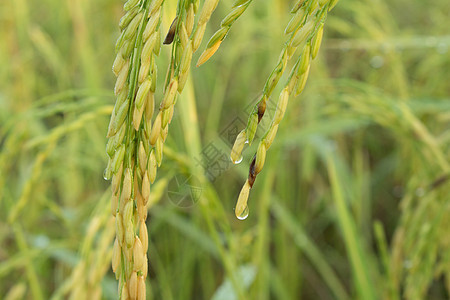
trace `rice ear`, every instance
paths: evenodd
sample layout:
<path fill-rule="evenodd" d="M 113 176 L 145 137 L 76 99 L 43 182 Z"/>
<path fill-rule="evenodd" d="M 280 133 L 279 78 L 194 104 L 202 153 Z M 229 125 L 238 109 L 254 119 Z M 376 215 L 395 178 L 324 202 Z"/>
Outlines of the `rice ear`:
<path fill-rule="evenodd" d="M 309 74 L 311 58 L 315 59 L 321 42 L 326 13 L 330 6 L 335 4 L 338 1 L 330 1 L 328 8 L 325 1 L 318 1 L 298 0 L 291 11 L 294 15 L 286 27 L 284 32 L 288 36 L 275 67 L 270 74 L 264 86 L 261 99 L 254 107 L 249 119 L 245 130 L 249 143 L 251 143 L 255 135 L 259 123 L 264 115 L 266 108 L 266 103 L 275 89 L 280 79 L 284 73 L 288 62 L 294 55 L 299 47 L 301 48 L 301 55 L 299 55 L 295 64 L 291 71 L 279 97 L 274 117 L 269 128 L 261 139 L 256 153 L 249 167 L 248 178 L 240 194 L 236 208 L 236 216 L 241 219 L 245 209 L 247 209 L 245 216 L 248 212 L 246 205 L 249 193 L 249 189 L 253 187 L 257 174 L 262 171 L 265 161 L 267 151 L 272 144 L 276 135 L 279 125 L 284 117 L 287 109 L 287 105 L 291 94 L 297 95 L 303 91 Z M 241 144 L 240 140 L 242 136 L 238 135 L 233 147 L 231 155 L 232 160 L 235 161 L 238 153 L 242 152 Z"/>

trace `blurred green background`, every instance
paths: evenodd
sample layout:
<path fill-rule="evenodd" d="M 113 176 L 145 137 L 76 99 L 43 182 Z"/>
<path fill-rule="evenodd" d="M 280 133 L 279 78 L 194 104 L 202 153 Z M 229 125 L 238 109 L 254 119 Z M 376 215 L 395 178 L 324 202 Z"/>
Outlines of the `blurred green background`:
<path fill-rule="evenodd" d="M 148 299 L 449 299 L 450 286 L 450 6 L 447 0 L 425 1 L 341 0 L 327 18 L 322 48 L 313 63 L 305 92 L 292 100 L 249 199 L 250 216 L 244 221 L 236 220 L 233 209 L 257 143 L 245 151 L 243 163 L 235 166 L 220 158 L 229 153 L 231 137 L 243 128 L 251 104 L 257 99 L 286 39 L 283 33 L 294 0 L 254 1 L 234 26 L 214 57 L 200 68 L 191 68 L 191 78 L 179 100 L 166 144 L 163 163 L 152 191 L 152 205 L 149 211 L 149 254 Z M 115 227 L 109 212 L 110 183 L 104 180 L 106 131 L 113 104 L 114 75 L 111 70 L 123 1 L 51 0 L 1 0 L 0 11 L 0 299 L 117 299 L 117 285 L 110 267 L 111 249 Z M 221 1 L 208 25 L 202 49 L 229 10 L 233 1 Z M 171 48 L 164 46 L 158 59 L 160 94 Z M 176 0 L 164 3 L 164 32 L 175 14 Z M 185 178 L 195 177 L 193 187 L 179 187 Z M 278 87 L 268 108 L 277 102 Z M 216 155 L 212 162 L 208 160 L 212 150 Z"/>

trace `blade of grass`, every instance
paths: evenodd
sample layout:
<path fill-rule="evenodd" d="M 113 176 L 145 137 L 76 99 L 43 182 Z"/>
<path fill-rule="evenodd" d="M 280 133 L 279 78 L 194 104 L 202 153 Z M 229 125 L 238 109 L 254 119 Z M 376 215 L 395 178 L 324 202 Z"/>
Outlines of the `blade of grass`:
<path fill-rule="evenodd" d="M 330 290 L 335 296 L 338 299 L 350 299 L 350 298 L 345 289 L 332 268 L 329 265 L 321 252 L 310 239 L 303 228 L 288 211 L 279 201 L 279 199 L 273 199 L 271 205 L 271 209 L 279 223 L 286 228 L 286 230 L 294 237 L 294 242 L 305 254 L 312 264 L 317 270 L 327 284 Z"/>
<path fill-rule="evenodd" d="M 362 243 L 355 225 L 355 221 L 348 209 L 343 190 L 344 190 L 337 168 L 337 160 L 336 155 L 333 151 L 333 146 L 322 140 L 316 140 L 318 148 L 323 156 L 324 161 L 327 169 L 332 190 L 332 196 L 337 212 L 337 222 L 341 229 L 352 268 L 357 291 L 360 299 L 377 299 L 377 298 L 370 274 L 375 270 L 371 270 L 367 267 L 368 259 L 362 249 Z"/>
<path fill-rule="evenodd" d="M 191 164 L 191 172 L 197 176 L 205 189 L 199 201 L 201 212 L 207 224 L 213 239 L 218 248 L 221 259 L 228 276 L 239 299 L 246 299 L 243 288 L 237 277 L 236 278 L 238 269 L 233 256 L 233 252 L 226 249 L 223 244 L 213 220 L 210 211 L 212 205 L 223 213 L 223 209 L 214 191 L 202 172 Z M 184 136 L 185 142 L 189 155 L 193 161 L 196 156 L 200 154 L 201 145 L 195 97 L 192 80 L 189 78 L 185 87 L 185 92 L 180 97 L 180 103 L 179 108 L 181 112 L 181 118 L 184 130 Z M 221 222 L 221 229 L 226 231 L 224 233 L 230 243 L 231 243 L 229 224 L 225 222 Z M 233 249 L 232 243 L 229 249 Z M 216 215 L 218 212 L 214 212 Z"/>
<path fill-rule="evenodd" d="M 38 276 L 36 271 L 35 264 L 29 257 L 26 257 L 27 262 L 25 265 L 26 276 L 28 280 L 31 290 L 34 299 L 39 300 L 44 300 L 44 295 L 39 282 Z M 12 225 L 15 236 L 15 240 L 20 251 L 28 251 L 28 246 L 26 242 L 25 236 L 20 224 L 16 223 Z"/>

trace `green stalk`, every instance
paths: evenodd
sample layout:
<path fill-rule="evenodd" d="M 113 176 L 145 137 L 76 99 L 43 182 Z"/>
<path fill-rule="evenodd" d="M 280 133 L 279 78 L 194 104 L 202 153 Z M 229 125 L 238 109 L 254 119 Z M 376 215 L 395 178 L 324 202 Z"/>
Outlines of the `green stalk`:
<path fill-rule="evenodd" d="M 377 299 L 370 275 L 367 266 L 367 258 L 364 254 L 360 241 L 358 238 L 359 235 L 356 229 L 354 220 L 349 211 L 345 198 L 344 199 L 343 187 L 338 175 L 336 167 L 336 159 L 330 149 L 325 154 L 326 166 L 328 170 L 329 178 L 331 184 L 333 200 L 337 210 L 337 222 L 341 228 L 345 244 L 352 267 L 357 290 L 360 299 L 373 300 Z"/>
<path fill-rule="evenodd" d="M 344 300 L 351 298 L 346 291 L 335 272 L 327 262 L 320 250 L 310 239 L 301 224 L 297 222 L 294 216 L 290 214 L 288 210 L 278 201 L 272 201 L 271 205 L 271 209 L 275 215 L 276 218 L 281 225 L 293 236 L 296 246 L 302 250 L 317 270 L 327 284 L 329 288 L 336 298 Z"/>

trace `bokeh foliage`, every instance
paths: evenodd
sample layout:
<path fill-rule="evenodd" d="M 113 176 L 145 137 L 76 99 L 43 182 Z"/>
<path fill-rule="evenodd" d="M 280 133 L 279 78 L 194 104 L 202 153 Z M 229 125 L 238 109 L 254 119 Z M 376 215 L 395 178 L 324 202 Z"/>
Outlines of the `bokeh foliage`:
<path fill-rule="evenodd" d="M 249 199 L 250 215 L 246 221 L 235 220 L 233 208 L 255 147 L 246 152 L 243 162 L 224 171 L 211 183 L 197 164 L 205 146 L 211 143 L 224 151 L 230 151 L 219 136 L 235 118 L 246 118 L 244 110 L 258 96 L 276 60 L 284 39 L 282 31 L 289 20 L 290 0 L 254 1 L 237 22 L 215 56 L 203 66 L 194 69 L 177 106 L 156 185 L 152 187 L 152 206 L 149 211 L 149 299 L 415 299 L 447 299 L 450 292 L 450 63 L 449 6 L 446 0 L 427 1 L 341 0 L 327 18 L 323 43 L 318 57 L 313 63 L 305 92 L 290 102 L 277 137 L 268 154 L 264 170 L 258 177 Z M 101 176 L 106 165 L 105 134 L 114 99 L 113 95 L 114 77 L 111 70 L 122 7 L 122 1 L 54 1 L 5 0 L 0 5 L 0 214 L 0 298 L 17 299 L 81 298 L 80 293 L 101 293 L 105 299 L 116 299 L 115 280 L 109 266 L 114 228 L 109 215 L 109 184 Z M 195 175 L 201 183 L 202 194 L 196 205 L 183 209 L 169 200 L 167 187 L 179 173 Z M 229 10 L 232 1 L 220 1 L 205 35 L 211 35 Z M 166 1 L 163 26 L 167 29 L 175 13 L 176 1 Z M 158 65 L 167 66 L 169 47 L 163 49 Z"/>

